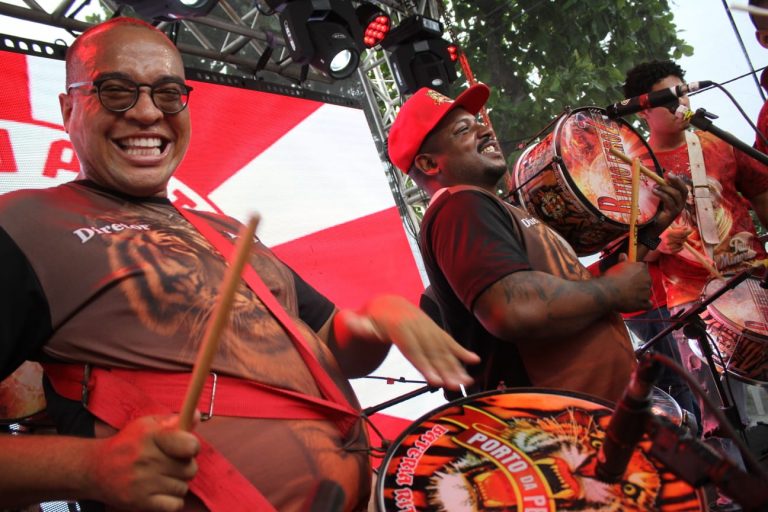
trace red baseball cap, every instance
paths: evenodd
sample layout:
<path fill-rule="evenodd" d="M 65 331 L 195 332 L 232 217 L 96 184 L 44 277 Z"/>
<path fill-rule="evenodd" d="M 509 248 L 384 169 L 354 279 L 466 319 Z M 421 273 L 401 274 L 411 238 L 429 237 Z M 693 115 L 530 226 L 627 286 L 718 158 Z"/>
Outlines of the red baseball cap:
<path fill-rule="evenodd" d="M 408 173 L 418 152 L 427 136 L 448 113 L 458 107 L 462 107 L 473 115 L 477 114 L 487 101 L 491 91 L 485 84 L 477 83 L 463 92 L 454 100 L 434 90 L 427 88 L 421 88 L 403 104 L 389 132 L 388 139 L 388 152 L 391 162 L 403 172 Z"/>

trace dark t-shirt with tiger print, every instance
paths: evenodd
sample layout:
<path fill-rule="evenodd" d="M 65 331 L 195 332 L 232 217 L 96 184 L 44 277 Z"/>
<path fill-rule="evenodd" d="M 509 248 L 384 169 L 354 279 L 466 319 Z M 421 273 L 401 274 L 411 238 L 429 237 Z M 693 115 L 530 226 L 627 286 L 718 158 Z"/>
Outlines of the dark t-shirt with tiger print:
<path fill-rule="evenodd" d="M 0 198 L 0 257 L 11 264 L 0 271 L 4 294 L 0 338 L 0 379 L 27 358 L 94 364 L 98 366 L 185 372 L 191 369 L 225 271 L 224 261 L 204 237 L 165 199 L 139 200 L 105 191 L 89 182 L 74 182 L 50 189 L 13 192 Z M 344 491 L 347 511 L 365 507 L 370 491 L 370 470 L 367 455 L 344 448 L 366 448 L 366 434 L 359 424 L 352 441 L 344 440 L 331 421 L 249 419 L 217 416 L 200 424 L 196 430 L 225 456 L 280 510 L 301 510 L 321 481 L 335 482 Z M 229 325 L 222 336 L 212 369 L 221 374 L 249 379 L 319 397 L 316 383 L 286 333 L 250 289 L 241 283 L 236 295 Z M 254 244 L 249 261 L 298 326 L 318 360 L 355 407 L 360 407 L 329 350 L 314 333 L 330 316 L 335 306 L 304 282 L 261 243 Z M 227 237 L 235 239 L 240 226 L 234 219 L 203 213 L 208 223 Z M 199 509 L 200 503 L 190 497 L 187 510 Z"/>
<path fill-rule="evenodd" d="M 434 198 L 423 218 L 420 245 L 431 286 L 448 329 L 462 344 L 478 353 L 484 362 L 470 370 L 477 382 L 476 390 L 495 389 L 501 380 L 508 387 L 529 385 L 583 392 L 614 401 L 619 399 L 635 365 L 635 359 L 629 336 L 621 317 L 615 313 L 608 314 L 586 328 L 560 340 L 549 340 L 545 345 L 522 339 L 512 343 L 496 338 L 484 328 L 472 313 L 475 300 L 489 287 L 512 272 L 532 270 L 544 272 L 573 281 L 592 279 L 591 273 L 581 264 L 568 242 L 538 219 L 478 188 L 463 186 L 445 189 Z"/>

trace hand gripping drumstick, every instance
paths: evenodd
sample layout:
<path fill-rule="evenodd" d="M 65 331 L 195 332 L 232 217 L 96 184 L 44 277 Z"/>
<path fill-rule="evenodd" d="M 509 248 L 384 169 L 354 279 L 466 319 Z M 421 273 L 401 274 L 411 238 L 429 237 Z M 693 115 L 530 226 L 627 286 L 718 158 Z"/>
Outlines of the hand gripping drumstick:
<path fill-rule="evenodd" d="M 639 167 L 640 171 L 648 177 L 655 181 L 658 185 L 667 185 L 666 180 L 653 171 L 648 168 L 641 163 L 640 162 Z M 612 155 L 620 159 L 629 164 L 634 164 L 634 160 L 630 157 L 622 152 L 619 151 L 612 147 L 608 150 Z"/>
<path fill-rule="evenodd" d="M 683 245 L 688 251 L 703 267 L 707 269 L 712 276 L 718 278 L 723 278 L 722 274 L 710 263 L 708 259 L 686 241 L 684 240 Z M 667 185 L 666 180 L 648 168 L 641 164 L 639 166 L 640 171 L 660 185 Z M 627 155 L 613 148 L 609 148 L 609 152 L 613 155 L 627 163 L 634 164 L 637 159 L 634 160 Z"/>
<path fill-rule="evenodd" d="M 639 188 L 640 160 L 636 158 L 632 161 L 632 171 L 630 213 L 629 226 L 629 242 L 627 258 L 629 262 L 635 262 L 637 258 L 637 223 L 639 204 L 638 206 Z"/>
<path fill-rule="evenodd" d="M 222 287 L 218 301 L 208 322 L 205 334 L 197 355 L 187 391 L 180 413 L 179 428 L 185 431 L 191 431 L 195 411 L 218 346 L 220 336 L 228 320 L 236 289 L 240 283 L 241 274 L 249 254 L 259 219 L 257 215 L 252 215 L 241 229 L 239 233 L 234 256 L 225 274 Z"/>
<path fill-rule="evenodd" d="M 720 279 L 724 279 L 724 277 L 710 262 L 710 260 L 686 241 L 682 242 L 684 247 L 704 268 L 708 270 L 711 276 Z"/>

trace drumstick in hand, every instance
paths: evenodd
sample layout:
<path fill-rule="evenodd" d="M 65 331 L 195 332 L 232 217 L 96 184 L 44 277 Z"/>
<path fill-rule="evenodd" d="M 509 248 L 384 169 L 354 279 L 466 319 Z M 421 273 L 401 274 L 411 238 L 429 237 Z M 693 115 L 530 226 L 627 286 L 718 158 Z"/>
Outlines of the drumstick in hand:
<path fill-rule="evenodd" d="M 253 214 L 239 232 L 234 255 L 225 274 L 217 303 L 207 325 L 205 334 L 197 355 L 187 391 L 180 413 L 179 428 L 185 431 L 191 431 L 195 411 L 218 346 L 220 336 L 228 320 L 235 293 L 240 283 L 242 271 L 245 265 L 252 244 L 259 218 Z"/>
<path fill-rule="evenodd" d="M 723 279 L 724 277 L 710 261 L 707 257 L 702 254 L 686 241 L 684 241 L 683 246 L 704 268 L 708 270 L 711 275 L 716 278 Z"/>
<path fill-rule="evenodd" d="M 635 262 L 637 258 L 637 228 L 639 188 L 640 160 L 636 158 L 632 163 L 632 171 L 630 211 L 629 226 L 629 234 L 628 261 Z"/>
<path fill-rule="evenodd" d="M 640 171 L 648 177 L 655 181 L 658 185 L 667 185 L 666 180 L 650 169 L 645 166 L 641 163 L 640 166 Z M 608 150 L 612 155 L 626 162 L 633 165 L 634 159 L 612 147 Z"/>

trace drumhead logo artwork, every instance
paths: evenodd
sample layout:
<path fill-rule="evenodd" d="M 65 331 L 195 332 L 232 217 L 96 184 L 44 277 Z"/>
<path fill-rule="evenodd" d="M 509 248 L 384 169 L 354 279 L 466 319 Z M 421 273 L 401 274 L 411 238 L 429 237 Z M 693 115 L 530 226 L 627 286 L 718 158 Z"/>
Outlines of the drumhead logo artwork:
<path fill-rule="evenodd" d="M 501 511 L 511 512 L 701 510 L 697 492 L 686 484 L 678 481 L 639 449 L 634 453 L 623 481 L 615 484 L 601 482 L 595 478 L 596 456 L 604 438 L 611 411 L 606 407 L 576 395 L 506 390 L 468 397 L 433 411 L 399 439 L 385 460 L 377 494 L 380 511 L 423 511 L 446 512 Z"/>
<path fill-rule="evenodd" d="M 518 194 L 519 202 L 529 212 L 537 215 L 565 238 L 581 256 L 598 252 L 609 242 L 626 232 L 629 220 L 631 191 L 631 167 L 611 154 L 609 149 L 614 148 L 628 155 L 639 158 L 652 168 L 657 165 L 644 141 L 624 120 L 610 120 L 601 108 L 587 107 L 574 110 L 563 115 L 557 122 L 554 130 L 546 135 L 541 141 L 527 149 L 516 162 L 513 170 L 514 182 L 519 184 Z M 642 226 L 653 220 L 659 208 L 659 198 L 652 193 L 654 183 L 641 176 L 638 225 Z"/>

